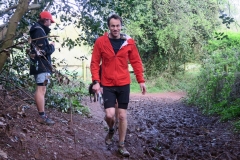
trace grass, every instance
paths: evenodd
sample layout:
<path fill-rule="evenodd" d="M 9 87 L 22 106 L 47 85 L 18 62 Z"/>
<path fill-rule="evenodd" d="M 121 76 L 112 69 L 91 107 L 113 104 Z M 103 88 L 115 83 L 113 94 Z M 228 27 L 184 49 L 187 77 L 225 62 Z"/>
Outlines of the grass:
<path fill-rule="evenodd" d="M 177 74 L 174 76 L 171 75 L 166 73 L 156 78 L 157 77 L 151 78 L 147 78 L 146 81 L 147 92 L 150 93 L 170 92 L 179 91 L 185 91 L 192 87 L 194 87 L 194 81 L 197 77 L 199 74 L 199 73 L 198 69 L 192 69 L 185 72 L 186 73 L 181 72 Z M 135 75 L 131 75 L 132 82 L 131 85 L 130 90 L 131 88 L 131 93 L 140 93 L 140 89 L 139 85 L 135 79 Z"/>
<path fill-rule="evenodd" d="M 199 73 L 199 71 L 198 67 L 192 67 L 184 72 L 180 72 L 173 76 L 167 73 L 162 74 L 157 77 L 146 77 L 146 82 L 147 92 L 150 93 L 170 92 L 179 91 L 185 91 L 192 87 L 194 87 L 194 81 L 197 77 Z M 140 93 L 140 88 L 138 82 L 137 82 L 134 74 L 131 74 L 131 82 L 130 89 L 131 93 Z M 85 85 L 85 87 L 83 90 L 84 93 L 88 93 L 88 87 L 91 82 L 91 75 L 89 69 L 87 75 L 87 79 L 88 80 L 84 81 Z M 81 67 L 77 69 L 79 76 L 82 72 Z M 77 71 L 72 68 L 71 68 L 70 72 L 73 71 Z M 81 79 L 82 79 L 81 75 L 80 78 Z"/>

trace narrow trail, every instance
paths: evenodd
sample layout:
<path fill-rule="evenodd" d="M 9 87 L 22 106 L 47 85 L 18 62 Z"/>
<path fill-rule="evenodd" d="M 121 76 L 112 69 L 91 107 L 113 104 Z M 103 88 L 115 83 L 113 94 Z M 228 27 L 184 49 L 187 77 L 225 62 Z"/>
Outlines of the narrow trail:
<path fill-rule="evenodd" d="M 182 92 L 170 92 L 164 93 L 148 94 L 144 96 L 140 94 L 131 94 L 128 115 L 128 127 L 126 141 L 128 148 L 132 154 L 131 159 L 240 159 L 240 138 L 239 134 L 234 134 L 230 123 L 221 123 L 218 117 L 209 117 L 202 115 L 198 109 L 194 107 L 186 107 L 180 100 L 186 95 Z M 93 116 L 97 118 L 104 118 L 103 108 L 89 105 L 93 112 Z M 111 149 L 113 150 L 112 154 L 118 156 L 116 152 L 117 148 L 116 145 Z M 117 145 L 118 135 L 115 135 L 115 143 Z"/>
<path fill-rule="evenodd" d="M 184 92 L 168 92 L 166 93 L 148 93 L 145 95 L 143 95 L 139 93 L 131 93 L 130 98 L 130 102 L 129 106 L 133 105 L 138 102 L 147 101 L 145 100 L 150 100 L 150 101 L 155 98 L 156 99 L 168 99 L 172 101 L 178 101 L 182 99 L 187 94 Z M 98 104 L 98 102 L 94 103 L 90 103 L 90 100 L 89 102 L 88 97 L 86 97 L 83 102 L 85 105 L 90 107 L 92 115 L 97 118 L 97 119 L 102 120 L 104 116 L 104 111 L 103 107 Z"/>
<path fill-rule="evenodd" d="M 140 94 L 131 94 L 128 112 L 128 126 L 126 140 L 126 147 L 132 155 L 128 158 L 124 158 L 117 152 L 118 134 L 114 135 L 114 143 L 110 146 L 105 145 L 104 140 L 107 130 L 106 124 L 103 120 L 104 114 L 103 107 L 97 102 L 91 104 L 88 96 L 83 99 L 83 104 L 89 106 L 92 114 L 92 118 L 83 117 L 77 114 L 72 115 L 72 123 L 70 114 L 61 113 L 53 109 L 48 109 L 48 115 L 53 118 L 57 123 L 53 126 L 47 126 L 39 124 L 36 120 L 37 115 L 36 106 L 31 106 L 25 112 L 24 116 L 19 114 L 16 108 L 6 108 L 1 110 L 0 119 L 0 159 L 17 160 L 24 160 L 28 159 L 35 160 L 105 160 L 131 159 L 134 160 L 138 159 L 145 160 L 182 160 L 191 159 L 204 160 L 208 159 L 217 160 L 236 160 L 240 159 L 240 135 L 232 131 L 232 125 L 228 122 L 224 123 L 220 122 L 218 117 L 210 117 L 203 115 L 196 107 L 188 107 L 181 102 L 181 98 L 185 96 L 185 93 L 179 92 L 174 92 L 170 93 L 165 93 L 147 94 L 144 96 Z"/>

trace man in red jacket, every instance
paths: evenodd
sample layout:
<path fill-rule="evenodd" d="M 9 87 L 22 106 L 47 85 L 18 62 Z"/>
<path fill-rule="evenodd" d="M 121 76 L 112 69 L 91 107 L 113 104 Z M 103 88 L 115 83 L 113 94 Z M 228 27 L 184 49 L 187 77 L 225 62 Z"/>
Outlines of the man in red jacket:
<path fill-rule="evenodd" d="M 128 60 L 131 63 L 142 93 L 144 95 L 146 91 L 145 82 L 143 75 L 143 67 L 141 59 L 135 43 L 133 39 L 127 35 L 120 33 L 122 26 L 122 18 L 115 14 L 113 14 L 108 18 L 107 22 L 110 32 L 105 34 L 97 39 L 94 45 L 92 56 L 90 69 L 91 69 L 93 84 L 94 82 L 93 88 L 96 92 L 100 92 L 100 87 L 99 82 L 103 87 L 103 96 L 105 112 L 106 113 L 105 120 L 109 127 L 109 131 L 105 139 L 107 145 L 111 144 L 114 133 L 115 127 L 115 105 L 117 99 L 118 103 L 118 114 L 119 124 L 118 128 L 119 132 L 119 152 L 124 156 L 130 156 L 124 145 L 127 127 L 127 109 L 129 101 L 130 89 L 130 74 L 128 68 Z M 101 80 L 99 74 L 99 66 L 100 62 L 102 64 L 101 73 Z"/>

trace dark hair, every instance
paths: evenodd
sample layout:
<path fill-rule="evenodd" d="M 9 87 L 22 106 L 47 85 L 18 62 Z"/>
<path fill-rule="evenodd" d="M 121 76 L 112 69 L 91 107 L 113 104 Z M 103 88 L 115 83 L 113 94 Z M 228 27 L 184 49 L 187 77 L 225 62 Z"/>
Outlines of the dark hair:
<path fill-rule="evenodd" d="M 108 16 L 107 23 L 108 27 L 110 24 L 110 20 L 113 19 L 111 18 L 116 19 L 120 20 L 122 26 L 122 18 L 116 14 L 112 14 L 109 18 Z"/>

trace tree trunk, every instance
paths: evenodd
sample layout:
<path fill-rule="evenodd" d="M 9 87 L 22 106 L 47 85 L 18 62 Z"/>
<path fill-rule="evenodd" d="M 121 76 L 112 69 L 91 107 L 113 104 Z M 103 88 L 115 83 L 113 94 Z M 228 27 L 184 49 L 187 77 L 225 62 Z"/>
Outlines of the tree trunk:
<path fill-rule="evenodd" d="M 28 11 L 28 7 L 30 2 L 30 0 L 19 0 L 19 2 L 15 12 L 11 18 L 10 19 L 8 26 L 6 35 L 3 41 L 4 41 L 0 49 L 1 50 L 3 50 L 5 48 L 10 47 L 13 43 L 15 37 L 16 31 L 18 24 L 18 23 L 21 19 L 24 14 Z M 3 52 L 1 53 L 0 54 L 0 71 L 2 71 L 2 69 L 8 57 L 9 52 Z"/>

